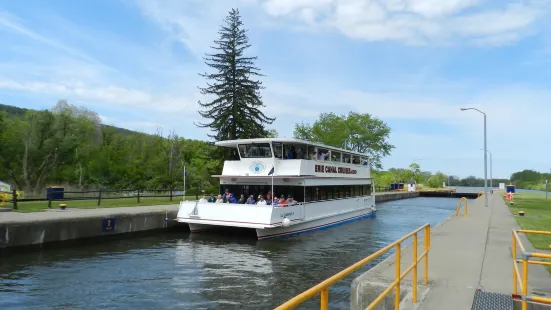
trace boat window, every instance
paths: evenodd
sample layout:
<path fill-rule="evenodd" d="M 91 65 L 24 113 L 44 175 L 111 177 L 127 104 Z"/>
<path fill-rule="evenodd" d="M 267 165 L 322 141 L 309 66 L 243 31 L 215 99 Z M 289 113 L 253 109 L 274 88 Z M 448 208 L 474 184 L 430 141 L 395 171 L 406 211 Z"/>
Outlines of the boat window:
<path fill-rule="evenodd" d="M 361 160 L 360 156 L 352 156 L 352 163 L 355 164 L 361 164 Z"/>
<path fill-rule="evenodd" d="M 318 152 L 317 154 L 318 160 L 329 160 L 329 150 L 327 149 L 318 148 Z"/>
<path fill-rule="evenodd" d="M 343 160 L 341 160 L 345 163 L 351 163 L 351 155 L 346 153 L 343 153 Z"/>
<path fill-rule="evenodd" d="M 283 144 L 279 142 L 273 142 L 272 145 L 274 153 L 274 155 L 276 158 L 283 159 Z"/>
<path fill-rule="evenodd" d="M 242 159 L 243 158 L 268 158 L 272 157 L 272 154 L 271 149 L 269 143 L 260 143 L 256 144 L 239 144 L 239 151 Z"/>
<path fill-rule="evenodd" d="M 331 151 L 331 161 L 336 162 L 341 162 L 341 153 L 336 151 Z"/>
<path fill-rule="evenodd" d="M 317 158 L 317 154 L 316 150 L 314 146 L 308 146 L 308 158 L 312 160 L 316 160 Z"/>

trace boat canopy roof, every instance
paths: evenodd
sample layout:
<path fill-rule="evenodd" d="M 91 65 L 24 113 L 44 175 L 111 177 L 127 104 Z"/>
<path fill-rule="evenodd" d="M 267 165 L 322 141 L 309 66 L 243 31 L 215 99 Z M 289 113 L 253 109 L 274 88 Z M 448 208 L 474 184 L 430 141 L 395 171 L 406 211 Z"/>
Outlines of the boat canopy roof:
<path fill-rule="evenodd" d="M 364 157 L 369 157 L 365 154 L 361 153 L 344 149 L 334 147 L 326 145 L 305 140 L 290 138 L 255 138 L 253 139 L 246 139 L 228 140 L 215 142 L 215 145 L 225 147 L 231 147 L 229 148 L 237 147 L 241 144 L 279 143 L 290 144 L 299 144 L 313 146 L 325 149 L 348 153 Z"/>

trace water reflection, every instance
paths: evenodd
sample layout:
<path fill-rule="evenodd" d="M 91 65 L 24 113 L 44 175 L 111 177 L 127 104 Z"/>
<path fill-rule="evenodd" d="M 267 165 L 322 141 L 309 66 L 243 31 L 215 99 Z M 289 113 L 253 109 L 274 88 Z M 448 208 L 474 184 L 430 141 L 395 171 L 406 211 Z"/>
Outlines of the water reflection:
<path fill-rule="evenodd" d="M 10 255 L 0 259 L 0 309 L 97 309 L 103 307 L 122 309 L 265 309 L 272 308 L 386 245 L 410 231 L 428 222 L 434 225 L 451 215 L 457 204 L 458 199 L 442 198 L 417 198 L 380 204 L 377 217 L 349 223 L 341 226 L 293 237 L 258 241 L 254 238 L 225 234 L 206 234 L 172 233 L 120 239 L 31 253 Z M 349 309 L 348 292 L 353 275 L 330 289 L 331 309 Z M 319 304 L 316 300 L 305 305 L 305 310 Z"/>

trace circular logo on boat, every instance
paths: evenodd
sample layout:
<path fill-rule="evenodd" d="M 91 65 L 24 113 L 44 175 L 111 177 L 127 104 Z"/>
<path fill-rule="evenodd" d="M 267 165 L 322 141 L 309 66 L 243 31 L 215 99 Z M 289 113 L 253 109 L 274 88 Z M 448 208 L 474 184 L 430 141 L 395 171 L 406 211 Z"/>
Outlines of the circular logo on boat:
<path fill-rule="evenodd" d="M 263 172 L 265 168 L 264 164 L 260 162 L 254 162 L 250 164 L 250 171 L 253 173 L 257 174 Z"/>

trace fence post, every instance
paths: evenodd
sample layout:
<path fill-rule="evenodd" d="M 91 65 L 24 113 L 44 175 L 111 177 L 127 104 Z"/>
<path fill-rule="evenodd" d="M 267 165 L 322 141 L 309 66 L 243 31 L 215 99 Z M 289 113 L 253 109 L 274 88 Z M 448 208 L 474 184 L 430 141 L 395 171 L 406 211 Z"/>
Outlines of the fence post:
<path fill-rule="evenodd" d="M 171 186 L 170 189 L 170 195 L 169 193 L 170 197 L 170 201 L 174 200 L 173 199 L 173 191 Z"/>
<path fill-rule="evenodd" d="M 139 205 L 140 201 L 140 191 L 138 188 L 137 193 L 137 202 Z"/>
<path fill-rule="evenodd" d="M 12 192 L 13 208 L 13 209 L 17 210 L 18 209 L 17 204 L 17 193 L 15 187 Z"/>
<path fill-rule="evenodd" d="M 98 201 L 97 206 L 100 207 L 101 203 L 102 189 L 101 187 L 99 190 Z"/>
<path fill-rule="evenodd" d="M 52 197 L 51 193 L 50 196 L 48 198 L 48 208 L 51 208 L 52 199 L 51 195 Z"/>

